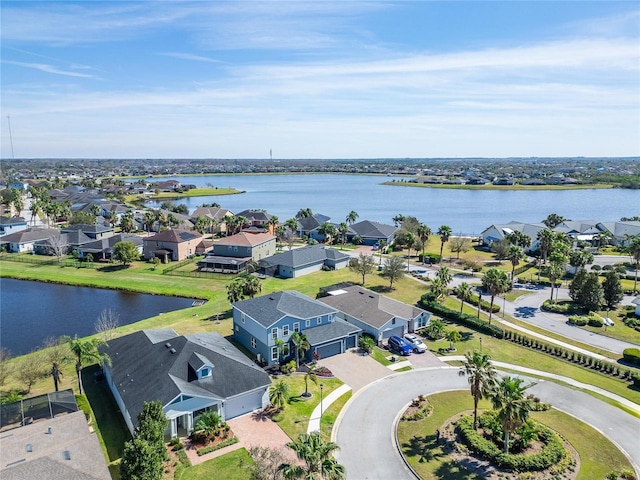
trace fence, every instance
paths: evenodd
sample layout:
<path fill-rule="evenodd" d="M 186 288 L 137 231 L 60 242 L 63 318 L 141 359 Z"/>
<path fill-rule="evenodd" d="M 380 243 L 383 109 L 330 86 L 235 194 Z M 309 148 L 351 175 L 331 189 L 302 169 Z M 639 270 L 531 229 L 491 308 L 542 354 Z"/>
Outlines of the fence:
<path fill-rule="evenodd" d="M 0 260 L 4 260 L 22 263 L 26 263 L 40 265 L 57 265 L 66 267 L 85 268 L 96 268 L 93 262 L 80 261 L 76 259 L 68 259 L 68 258 L 58 261 L 58 259 L 45 256 L 36 255 L 12 254 L 2 253 L 4 254 L 0 254 Z"/>

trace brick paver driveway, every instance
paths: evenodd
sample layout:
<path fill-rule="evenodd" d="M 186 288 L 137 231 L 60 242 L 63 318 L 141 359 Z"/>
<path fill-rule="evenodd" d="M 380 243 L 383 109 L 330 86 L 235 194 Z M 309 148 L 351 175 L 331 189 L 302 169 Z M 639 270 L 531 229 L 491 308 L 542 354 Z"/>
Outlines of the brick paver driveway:
<path fill-rule="evenodd" d="M 319 360 L 319 365 L 324 366 L 331 370 L 335 376 L 351 387 L 354 393 L 370 383 L 394 373 L 393 371 L 382 365 L 369 356 L 361 354 L 357 348 L 353 348 L 342 354 Z"/>

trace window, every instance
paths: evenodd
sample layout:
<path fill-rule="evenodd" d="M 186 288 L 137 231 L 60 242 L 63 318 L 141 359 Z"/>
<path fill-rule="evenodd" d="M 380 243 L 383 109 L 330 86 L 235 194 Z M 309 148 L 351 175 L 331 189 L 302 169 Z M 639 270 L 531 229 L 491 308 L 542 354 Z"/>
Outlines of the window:
<path fill-rule="evenodd" d="M 393 318 L 392 320 L 392 324 L 395 325 L 396 323 L 396 318 Z"/>
<path fill-rule="evenodd" d="M 317 317 L 317 323 L 319 326 L 322 322 L 322 318 L 321 317 Z"/>
<path fill-rule="evenodd" d="M 251 346 L 254 350 L 256 347 L 256 340 L 253 336 L 251 339 Z"/>
<path fill-rule="evenodd" d="M 299 322 L 295 322 L 297 323 L 294 323 L 293 328 L 294 332 L 300 332 L 300 326 Z"/>
<path fill-rule="evenodd" d="M 416 328 L 423 328 L 427 326 L 429 322 L 428 323 L 429 317 L 427 316 L 423 315 L 419 317 L 416 322 Z"/>
<path fill-rule="evenodd" d="M 282 351 L 281 353 L 282 357 L 288 357 L 290 353 L 289 350 L 289 345 L 290 344 L 286 343 L 282 346 Z"/>
<path fill-rule="evenodd" d="M 305 326 L 308 327 L 310 327 L 310 321 L 308 318 L 305 322 Z"/>
<path fill-rule="evenodd" d="M 246 314 L 242 313 L 241 318 L 241 322 L 244 323 L 245 323 L 245 315 Z"/>
<path fill-rule="evenodd" d="M 272 339 L 275 340 L 278 338 L 278 330 L 277 328 L 273 328 L 272 331 Z"/>
<path fill-rule="evenodd" d="M 289 335 L 289 325 L 284 325 L 283 328 L 283 336 L 285 337 Z"/>
<path fill-rule="evenodd" d="M 201 373 L 201 378 L 202 378 L 206 377 L 210 375 L 210 371 L 209 369 L 205 367 L 206 368 L 202 368 Z"/>
<path fill-rule="evenodd" d="M 240 329 L 239 325 L 236 324 L 235 326 L 235 330 L 238 334 L 240 330 Z"/>
<path fill-rule="evenodd" d="M 278 351 L 277 347 L 272 347 L 271 352 L 271 360 L 273 361 L 277 361 L 278 359 Z"/>

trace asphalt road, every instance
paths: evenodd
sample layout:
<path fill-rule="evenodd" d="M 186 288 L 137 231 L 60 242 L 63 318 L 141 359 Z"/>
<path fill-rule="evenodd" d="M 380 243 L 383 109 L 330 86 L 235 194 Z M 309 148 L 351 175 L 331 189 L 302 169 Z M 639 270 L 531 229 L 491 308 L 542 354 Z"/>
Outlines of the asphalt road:
<path fill-rule="evenodd" d="M 341 447 L 337 457 L 347 470 L 347 478 L 356 480 L 389 479 L 399 480 L 416 478 L 405 464 L 396 447 L 395 438 L 395 428 L 396 420 L 412 399 L 421 394 L 431 394 L 443 391 L 463 389 L 468 390 L 467 378 L 458 376 L 458 368 L 454 367 L 414 370 L 386 377 L 370 385 L 356 394 L 341 412 L 334 439 Z M 553 383 L 537 380 L 537 384 L 530 391 L 552 405 L 594 426 L 625 451 L 635 465 L 640 465 L 640 420 L 587 394 L 569 389 Z"/>

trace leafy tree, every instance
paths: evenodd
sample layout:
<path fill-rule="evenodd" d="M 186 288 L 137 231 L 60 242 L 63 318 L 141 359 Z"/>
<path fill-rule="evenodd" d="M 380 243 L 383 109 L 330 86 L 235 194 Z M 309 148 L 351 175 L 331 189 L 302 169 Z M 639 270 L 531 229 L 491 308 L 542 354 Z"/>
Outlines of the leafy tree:
<path fill-rule="evenodd" d="M 280 469 L 283 473 L 285 478 L 289 479 L 320 480 L 324 479 L 333 480 L 342 480 L 346 479 L 346 473 L 344 467 L 333 458 L 333 453 L 340 449 L 336 443 L 324 441 L 319 432 L 313 432 L 309 434 L 304 433 L 299 435 L 297 439 L 291 442 L 287 443 L 287 447 L 293 450 L 302 464 L 285 464 L 281 465 Z"/>
<path fill-rule="evenodd" d="M 89 225 L 95 225 L 97 222 L 97 218 L 93 213 L 82 211 L 77 211 L 70 217 L 69 224 L 72 225 L 82 224 Z"/>
<path fill-rule="evenodd" d="M 503 447 L 504 453 L 509 453 L 509 436 L 527 420 L 531 409 L 531 402 L 525 395 L 525 391 L 533 384 L 523 385 L 524 379 L 507 376 L 497 383 L 493 385 L 489 394 L 494 409 L 498 410 L 498 417 L 503 428 L 504 436 Z"/>
<path fill-rule="evenodd" d="M 505 272 L 502 271 L 496 268 L 489 268 L 485 273 L 482 280 L 483 289 L 487 291 L 491 296 L 489 322 L 491 324 L 493 306 L 496 295 L 497 296 L 508 291 L 510 287 L 510 283 Z"/>
<path fill-rule="evenodd" d="M 553 213 L 548 215 L 546 219 L 542 220 L 542 223 L 546 225 L 549 229 L 553 229 L 554 228 L 558 225 L 565 221 L 570 221 L 569 219 L 565 219 L 565 218 L 555 213 Z"/>
<path fill-rule="evenodd" d="M 479 401 L 488 395 L 496 381 L 497 377 L 497 373 L 490 361 L 490 355 L 477 351 L 465 353 L 465 361 L 459 373 L 462 376 L 467 376 L 472 396 L 474 400 L 474 429 L 477 429 L 477 409 Z"/>
<path fill-rule="evenodd" d="M 305 391 L 303 395 L 305 397 L 309 397 L 310 395 L 308 391 L 308 382 L 311 381 L 315 384 L 317 385 L 318 379 L 316 374 L 315 373 L 317 366 L 316 364 L 312 364 L 308 366 L 308 369 L 304 376 L 305 386 Z"/>
<path fill-rule="evenodd" d="M 449 242 L 450 246 L 449 247 L 450 251 L 457 254 L 457 259 L 461 258 L 460 257 L 460 253 L 465 253 L 471 249 L 471 240 L 467 237 L 459 236 L 451 237 Z"/>
<path fill-rule="evenodd" d="M 11 358 L 11 353 L 7 348 L 0 347 L 0 387 L 4 385 L 7 379 L 11 373 L 11 366 L 9 362 Z"/>
<path fill-rule="evenodd" d="M 456 288 L 456 295 L 461 301 L 460 315 L 462 314 L 465 301 L 469 301 L 472 296 L 472 288 L 467 282 L 463 282 Z"/>
<path fill-rule="evenodd" d="M 362 276 L 362 285 L 366 284 L 365 283 L 365 279 L 366 275 L 372 273 L 375 267 L 375 261 L 373 257 L 369 255 L 363 253 L 359 253 L 359 257 L 350 259 L 349 266 L 350 270 Z"/>
<path fill-rule="evenodd" d="M 390 283 L 389 288 L 393 290 L 393 285 L 394 281 L 399 280 L 404 274 L 404 260 L 398 256 L 392 255 L 385 258 L 382 276 L 389 279 Z"/>
<path fill-rule="evenodd" d="M 47 366 L 44 362 L 44 358 L 40 352 L 34 352 L 28 357 L 24 356 L 19 358 L 15 366 L 14 374 L 27 388 L 27 394 L 31 391 L 32 386 L 39 380 L 47 376 Z"/>
<path fill-rule="evenodd" d="M 492 242 L 490 247 L 492 252 L 495 254 L 495 258 L 501 261 L 509 258 L 509 250 L 512 246 L 508 240 L 505 238 L 497 241 Z"/>
<path fill-rule="evenodd" d="M 238 302 L 246 298 L 252 298 L 261 291 L 262 285 L 259 278 L 248 274 L 243 274 L 236 277 L 232 282 L 227 285 L 227 297 L 230 303 Z"/>
<path fill-rule="evenodd" d="M 442 262 L 442 257 L 444 244 L 449 241 L 452 232 L 451 227 L 450 227 L 446 225 L 441 225 L 437 231 L 437 235 L 439 235 L 441 243 L 440 252 L 440 262 Z"/>
<path fill-rule="evenodd" d="M 252 446 L 249 450 L 253 463 L 247 466 L 249 470 L 249 480 L 282 480 L 282 474 L 278 469 L 280 465 L 284 463 L 284 458 L 280 449 L 266 447 Z"/>
<path fill-rule="evenodd" d="M 610 271 L 606 273 L 604 281 L 602 282 L 604 301 L 609 309 L 613 309 L 622 299 L 624 295 L 619 276 L 616 272 Z"/>
<path fill-rule="evenodd" d="M 454 352 L 455 348 L 454 344 L 462 340 L 462 336 L 460 332 L 456 330 L 451 330 L 447 331 L 445 336 L 448 341 L 450 342 L 450 345 L 449 350 Z"/>
<path fill-rule="evenodd" d="M 270 403 L 280 409 L 284 409 L 289 399 L 290 395 L 290 387 L 284 380 L 280 380 L 275 382 L 270 386 L 269 393 L 269 399 Z"/>
<path fill-rule="evenodd" d="M 106 343 L 99 339 L 88 339 L 78 338 L 77 335 L 73 338 L 66 336 L 62 337 L 69 345 L 70 350 L 76 356 L 76 369 L 78 380 L 78 385 L 79 393 L 83 394 L 82 376 L 81 372 L 84 364 L 91 362 L 98 362 L 101 364 L 106 363 L 110 364 L 110 359 L 108 355 L 99 351 L 99 346 L 103 345 Z"/>
<path fill-rule="evenodd" d="M 603 286 L 599 283 L 598 275 L 594 272 L 587 272 L 581 269 L 570 285 L 569 293 L 573 300 L 581 307 L 588 311 L 598 311 L 604 302 L 604 295 Z"/>
<path fill-rule="evenodd" d="M 125 266 L 140 258 L 140 255 L 137 247 L 134 242 L 128 241 L 122 241 L 116 243 L 113 248 L 112 256 L 114 260 L 121 262 Z"/>

